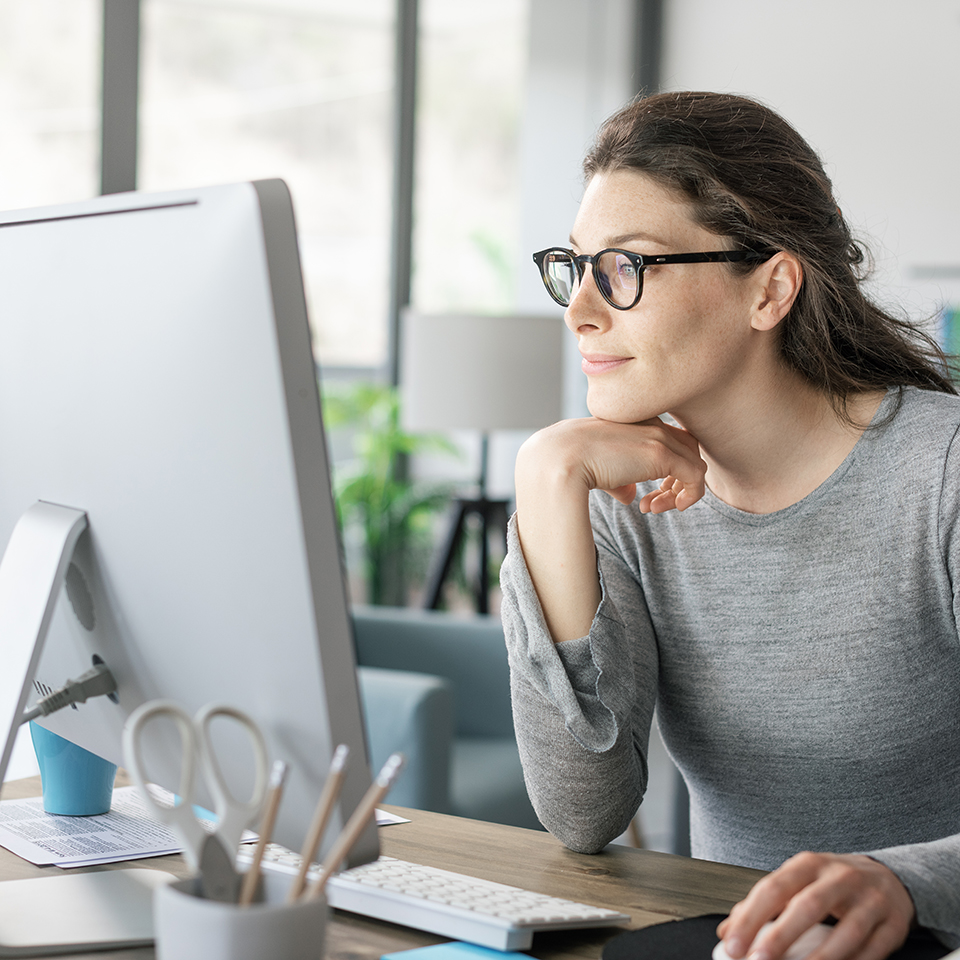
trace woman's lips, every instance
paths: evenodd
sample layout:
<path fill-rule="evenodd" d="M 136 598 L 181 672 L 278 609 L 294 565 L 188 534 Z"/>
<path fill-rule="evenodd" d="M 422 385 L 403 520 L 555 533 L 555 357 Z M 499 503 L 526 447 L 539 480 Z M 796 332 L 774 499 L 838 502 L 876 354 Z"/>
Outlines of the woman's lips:
<path fill-rule="evenodd" d="M 630 361 L 631 357 L 614 356 L 604 355 L 594 355 L 584 354 L 582 357 L 581 367 L 584 373 L 588 376 L 602 374 L 610 371 Z"/>

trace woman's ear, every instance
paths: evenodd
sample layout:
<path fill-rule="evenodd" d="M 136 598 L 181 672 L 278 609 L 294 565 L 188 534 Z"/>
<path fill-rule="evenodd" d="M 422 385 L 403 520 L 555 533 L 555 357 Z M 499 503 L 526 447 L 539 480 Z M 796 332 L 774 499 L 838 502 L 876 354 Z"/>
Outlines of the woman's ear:
<path fill-rule="evenodd" d="M 758 330 L 773 330 L 789 311 L 799 292 L 803 277 L 803 269 L 798 259 L 788 252 L 781 251 L 759 267 L 753 275 L 758 285 L 758 294 L 751 326 Z"/>

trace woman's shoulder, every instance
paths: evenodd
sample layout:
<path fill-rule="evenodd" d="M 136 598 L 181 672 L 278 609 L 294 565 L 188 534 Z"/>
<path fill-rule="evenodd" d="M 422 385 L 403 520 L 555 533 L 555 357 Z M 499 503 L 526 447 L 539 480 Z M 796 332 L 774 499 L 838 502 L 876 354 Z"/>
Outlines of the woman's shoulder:
<path fill-rule="evenodd" d="M 960 396 L 907 386 L 900 388 L 894 388 L 889 391 L 877 415 L 881 434 L 890 434 L 892 440 L 901 440 L 910 437 L 920 440 L 934 441 L 938 439 L 950 442 L 960 426 Z"/>
<path fill-rule="evenodd" d="M 872 475 L 889 478 L 889 482 L 928 490 L 931 484 L 947 484 L 952 490 L 960 481 L 960 443 L 956 442 L 960 432 L 960 397 L 941 392 L 904 386 L 901 391 L 890 390 L 874 420 L 875 428 L 865 431 L 858 446 L 860 463 Z M 960 486 L 955 492 L 960 496 Z"/>

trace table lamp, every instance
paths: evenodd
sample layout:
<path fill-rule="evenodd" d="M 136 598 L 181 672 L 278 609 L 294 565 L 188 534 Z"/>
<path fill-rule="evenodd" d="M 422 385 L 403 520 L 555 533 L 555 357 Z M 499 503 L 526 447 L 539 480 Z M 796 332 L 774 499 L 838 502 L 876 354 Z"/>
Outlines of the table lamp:
<path fill-rule="evenodd" d="M 469 515 L 477 515 L 481 521 L 480 570 L 476 592 L 477 612 L 489 613 L 487 573 L 489 536 L 492 528 L 500 529 L 505 546 L 508 500 L 487 498 L 487 473 L 490 432 L 497 430 L 536 430 L 563 418 L 563 338 L 566 330 L 560 317 L 516 315 L 429 315 L 407 310 L 404 315 L 401 343 L 401 417 L 405 429 L 415 432 L 473 429 L 481 436 L 481 463 L 478 481 L 479 496 L 455 498 L 452 521 L 429 573 L 423 607 L 437 609 Z"/>

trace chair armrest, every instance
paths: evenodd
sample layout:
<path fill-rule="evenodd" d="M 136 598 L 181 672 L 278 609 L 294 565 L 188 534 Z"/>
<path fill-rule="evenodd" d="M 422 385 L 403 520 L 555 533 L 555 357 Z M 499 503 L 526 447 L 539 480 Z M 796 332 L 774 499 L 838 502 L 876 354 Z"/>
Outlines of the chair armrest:
<path fill-rule="evenodd" d="M 453 695 L 450 683 L 443 678 L 414 672 L 363 666 L 358 668 L 358 678 L 372 767 L 374 775 L 392 752 L 401 751 L 407 758 L 406 766 L 387 798 L 390 803 L 439 812 L 450 812 L 449 788 L 453 733 Z"/>
<path fill-rule="evenodd" d="M 358 663 L 367 666 L 417 671 L 444 677 L 451 682 L 454 697 L 457 736 L 514 737 L 510 699 L 509 668 L 502 626 L 498 617 L 479 615 L 467 617 L 436 611 L 401 608 L 355 606 L 352 612 Z"/>

